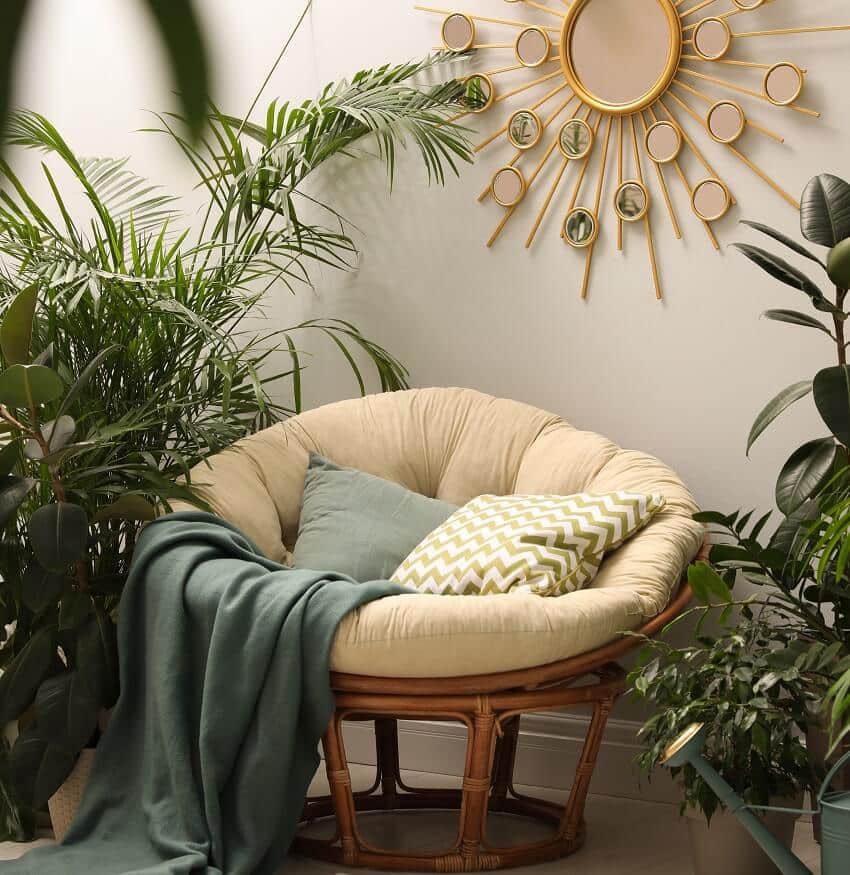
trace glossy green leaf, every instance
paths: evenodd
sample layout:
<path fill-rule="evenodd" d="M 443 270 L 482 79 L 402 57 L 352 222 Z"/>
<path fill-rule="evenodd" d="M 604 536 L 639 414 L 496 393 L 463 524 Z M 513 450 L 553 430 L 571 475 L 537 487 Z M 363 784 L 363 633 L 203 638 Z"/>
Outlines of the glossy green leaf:
<path fill-rule="evenodd" d="M 793 288 L 804 292 L 816 306 L 825 306 L 826 299 L 817 285 L 803 273 L 788 262 L 768 251 L 749 244 L 736 243 L 732 246 L 742 253 L 751 261 L 775 279 Z"/>
<path fill-rule="evenodd" d="M 86 623 L 93 610 L 93 603 L 90 596 L 78 590 L 74 590 L 65 594 L 60 601 L 58 629 L 64 631 L 78 629 Z"/>
<path fill-rule="evenodd" d="M 37 285 L 33 284 L 19 293 L 10 304 L 4 316 L 0 330 L 0 346 L 6 365 L 23 364 L 30 362 L 30 350 L 32 339 L 34 315 L 37 303 L 38 289 Z"/>
<path fill-rule="evenodd" d="M 209 73 L 206 45 L 191 0 L 143 0 L 144 4 L 153 16 L 173 71 L 177 93 L 183 107 L 187 122 L 193 134 L 199 135 L 205 124 L 208 109 Z"/>
<path fill-rule="evenodd" d="M 19 461 L 20 457 L 20 443 L 16 440 L 12 440 L 5 444 L 0 452 L 0 478 L 5 477 L 12 473 Z"/>
<path fill-rule="evenodd" d="M 62 575 L 55 574 L 43 568 L 37 563 L 33 563 L 25 571 L 21 578 L 22 599 L 25 606 L 34 613 L 38 614 L 58 602 L 62 593 L 71 590 L 72 580 Z"/>
<path fill-rule="evenodd" d="M 76 424 L 73 418 L 67 415 L 62 415 L 58 419 L 49 421 L 40 427 L 41 434 L 48 447 L 48 454 L 52 454 L 65 447 L 75 432 Z M 24 446 L 24 453 L 29 459 L 39 460 L 43 459 L 45 455 L 41 445 L 36 439 L 28 439 Z"/>
<path fill-rule="evenodd" d="M 772 399 L 759 414 L 753 424 L 748 438 L 746 450 L 747 455 L 757 439 L 778 417 L 794 403 L 812 393 L 812 381 L 800 381 L 785 388 Z"/>
<path fill-rule="evenodd" d="M 814 399 L 819 413 L 834 436 L 845 446 L 850 446 L 850 366 L 840 365 L 821 370 L 815 377 L 813 384 Z"/>
<path fill-rule="evenodd" d="M 88 542 L 89 530 L 88 518 L 84 509 L 78 505 L 68 502 L 59 502 L 40 507 L 35 511 L 30 519 L 28 530 L 33 551 L 40 564 L 46 569 L 56 572 L 62 572 L 72 563 L 82 558 L 85 554 Z"/>
<path fill-rule="evenodd" d="M 101 609 L 96 609 L 92 615 L 78 631 L 75 654 L 76 664 L 84 670 L 85 676 L 94 694 L 98 697 L 101 707 L 108 708 L 112 707 L 118 698 L 119 688 L 119 669 L 116 626 L 109 615 Z"/>
<path fill-rule="evenodd" d="M 810 241 L 823 246 L 832 247 L 850 236 L 850 185 L 840 178 L 830 174 L 822 174 L 812 179 L 806 187 L 801 198 L 800 216 L 802 234 Z"/>
<path fill-rule="evenodd" d="M 32 723 L 17 738 L 9 755 L 9 769 L 11 778 L 16 789 L 23 799 L 35 808 L 42 808 L 63 783 L 73 769 L 79 752 L 73 752 L 66 748 L 50 744 L 40 731 L 37 723 Z"/>
<path fill-rule="evenodd" d="M 49 743 L 76 753 L 83 748 L 92 736 L 97 724 L 99 702 L 80 671 L 66 671 L 45 680 L 40 686 L 35 701 L 35 716 L 40 733 Z"/>
<path fill-rule="evenodd" d="M 31 704 L 38 688 L 51 666 L 56 655 L 56 649 L 53 633 L 50 629 L 42 628 L 32 636 L 0 676 L 0 725 L 5 725 L 19 717 Z"/>
<path fill-rule="evenodd" d="M 114 502 L 99 510 L 93 519 L 98 522 L 116 519 L 142 521 L 150 521 L 156 517 L 156 511 L 152 504 L 140 495 L 124 495 Z"/>
<path fill-rule="evenodd" d="M 688 569 L 688 581 L 697 600 L 704 604 L 724 604 L 732 601 L 732 592 L 720 575 L 707 562 L 698 562 L 691 565 Z"/>
<path fill-rule="evenodd" d="M 22 503 L 37 483 L 33 478 L 23 478 L 12 475 L 0 478 L 0 527 L 4 526 Z"/>
<path fill-rule="evenodd" d="M 55 400 L 61 396 L 64 386 L 61 379 L 55 371 L 42 365 L 26 365 L 16 364 L 0 373 L 0 401 L 12 408 L 23 408 L 28 410 Z"/>
<path fill-rule="evenodd" d="M 812 253 L 792 238 L 781 232 L 771 227 L 761 223 L 747 220 L 741 220 L 741 223 L 768 236 L 784 245 L 795 253 L 816 263 L 823 267 L 823 263 L 816 255 Z"/>
<path fill-rule="evenodd" d="M 830 478 L 839 449 L 831 437 L 808 442 L 795 451 L 784 465 L 776 484 L 776 502 L 780 510 L 787 515 L 791 514 L 816 493 Z"/>
<path fill-rule="evenodd" d="M 840 289 L 847 290 L 850 286 L 850 239 L 845 239 L 832 248 L 828 255 L 827 264 L 827 271 L 831 281 Z"/>
<path fill-rule="evenodd" d="M 796 540 L 800 535 L 803 528 L 816 518 L 819 512 L 816 501 L 807 501 L 791 514 L 787 516 L 777 528 L 770 540 L 770 548 L 785 556 L 790 553 Z"/>
<path fill-rule="evenodd" d="M 808 315 L 795 310 L 783 309 L 772 309 L 764 312 L 762 316 L 770 320 L 811 328 L 824 332 L 831 337 L 832 333 L 826 325 L 814 317 Z"/>

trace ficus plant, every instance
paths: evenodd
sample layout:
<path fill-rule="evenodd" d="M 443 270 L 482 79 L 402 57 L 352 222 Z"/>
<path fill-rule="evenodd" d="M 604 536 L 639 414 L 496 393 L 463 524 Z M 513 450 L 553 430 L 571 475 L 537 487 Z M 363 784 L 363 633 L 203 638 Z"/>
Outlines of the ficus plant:
<path fill-rule="evenodd" d="M 782 390 L 758 415 L 749 433 L 747 453 L 768 427 L 794 403 L 811 395 L 828 434 L 806 442 L 784 463 L 776 484 L 776 503 L 782 516 L 778 525 L 771 525 L 772 513 L 703 511 L 694 517 L 712 530 L 709 560 L 692 564 L 687 573 L 698 606 L 673 622 L 676 626 L 698 615 L 694 634 L 700 647 L 681 649 L 662 643 L 648 646 L 643 662 L 632 676 L 632 689 L 660 708 L 644 727 L 648 748 L 641 762 L 650 768 L 687 722 L 706 722 L 710 729 L 709 755 L 734 787 L 736 771 L 746 761 L 748 744 L 758 753 L 774 753 L 761 764 L 786 786 L 770 788 L 771 777 L 762 776 L 765 790 L 785 791 L 809 778 L 809 765 L 792 733 L 823 725 L 826 702 L 833 701 L 834 738 L 839 738 L 850 715 L 850 485 L 848 462 L 850 439 L 850 371 L 846 356 L 847 290 L 850 285 L 850 185 L 833 175 L 820 175 L 809 182 L 801 198 L 801 230 L 808 242 L 828 248 L 825 258 L 777 230 L 756 222 L 745 223 L 823 269 L 834 288 L 826 294 L 805 272 L 773 252 L 748 244 L 736 245 L 744 255 L 772 277 L 804 295 L 815 312 L 786 309 L 766 310 L 765 318 L 824 334 L 833 344 L 837 363 Z M 687 800 L 710 814 L 714 803 L 694 772 L 683 772 Z M 728 757 L 737 749 L 744 759 L 737 765 Z M 775 697 L 780 695 L 787 716 L 780 716 Z M 712 635 L 704 631 L 709 617 L 716 623 Z M 754 727 L 759 737 L 745 734 Z"/>
<path fill-rule="evenodd" d="M 117 350 L 107 346 L 87 364 L 72 383 L 66 383 L 51 347 L 32 352 L 38 288 L 34 285 L 22 290 L 7 308 L 0 330 L 0 346 L 5 367 L 0 373 L 0 425 L 5 440 L 0 455 L 0 526 L 5 530 L 0 561 L 4 584 L 0 592 L 0 637 L 7 645 L 0 652 L 0 724 L 20 721 L 20 732 L 10 752 L 5 752 L 3 767 L 16 793 L 37 807 L 44 803 L 72 767 L 78 753 L 95 735 L 100 710 L 113 706 L 119 690 L 115 626 L 112 616 L 120 592 L 113 573 L 118 555 L 132 544 L 138 522 L 154 518 L 155 508 L 144 496 L 122 489 L 121 477 L 114 478 L 115 500 L 96 506 L 64 471 L 82 456 L 94 453 L 114 440 L 107 430 L 87 430 L 83 410 L 79 426 L 75 416 L 91 380 Z M 168 491 L 174 497 L 192 497 L 186 487 L 174 483 Z M 11 641 L 6 641 L 8 625 L 14 624 Z M 104 551 L 114 554 L 101 563 Z"/>
<path fill-rule="evenodd" d="M 777 230 L 756 222 L 744 223 L 782 244 L 795 254 L 820 266 L 833 286 L 832 292 L 825 292 L 804 272 L 776 254 L 747 243 L 735 244 L 736 248 L 770 276 L 802 293 L 819 316 L 799 310 L 771 309 L 763 313 L 766 318 L 819 332 L 829 338 L 835 350 L 836 364 L 818 371 L 813 378 L 803 379 L 781 390 L 761 411 L 752 426 L 747 443 L 747 453 L 770 425 L 795 402 L 813 395 L 815 406 L 831 435 L 811 440 L 795 450 L 781 470 L 776 484 L 776 500 L 779 510 L 787 516 L 792 515 L 833 476 L 836 465 L 843 465 L 847 459 L 847 448 L 850 444 L 850 368 L 847 364 L 846 323 L 849 315 L 845 306 L 850 280 L 850 184 L 835 176 L 823 174 L 811 180 L 802 194 L 800 216 L 802 234 L 809 242 L 829 249 L 825 259 Z"/>
<path fill-rule="evenodd" d="M 636 667 L 628 678 L 634 695 L 652 704 L 655 712 L 642 727 L 641 736 L 645 746 L 637 761 L 647 775 L 659 766 L 669 745 L 692 723 L 703 723 L 708 730 L 704 754 L 720 774 L 751 805 L 765 805 L 797 797 L 813 783 L 806 750 L 801 738 L 816 693 L 803 669 L 787 664 L 782 655 L 784 646 L 794 645 L 793 634 L 775 631 L 764 617 L 755 620 L 751 612 L 745 621 L 734 626 L 721 625 L 719 634 L 699 634 L 693 647 L 677 648 L 662 640 L 648 640 Z M 690 807 L 702 812 L 710 822 L 719 805 L 717 797 L 691 765 L 672 770 L 683 792 L 682 810 Z"/>

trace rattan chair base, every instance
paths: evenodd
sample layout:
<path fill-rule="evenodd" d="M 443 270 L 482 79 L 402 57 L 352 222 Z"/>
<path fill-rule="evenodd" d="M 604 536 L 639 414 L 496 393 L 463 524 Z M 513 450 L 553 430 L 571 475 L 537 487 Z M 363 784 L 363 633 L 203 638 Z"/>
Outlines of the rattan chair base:
<path fill-rule="evenodd" d="M 625 671 L 613 660 L 639 643 L 640 638 L 625 636 L 599 650 L 549 666 L 475 678 L 420 679 L 413 681 L 345 675 L 331 676 L 336 696 L 336 712 L 322 740 L 330 795 L 306 800 L 300 830 L 293 843 L 293 852 L 342 865 L 383 870 L 438 872 L 463 872 L 500 869 L 552 860 L 572 854 L 583 846 L 585 835 L 584 808 L 608 716 L 625 685 Z M 521 715 L 579 705 L 591 706 L 592 716 L 566 806 L 526 796 L 514 790 L 514 771 Z M 401 719 L 452 721 L 464 724 L 469 735 L 461 790 L 414 788 L 404 782 L 399 761 L 397 720 Z M 366 840 L 358 822 L 358 813 L 414 810 L 458 810 L 458 833 L 451 845 L 437 852 L 380 847 Z M 341 730 L 346 720 L 374 721 L 376 744 L 376 773 L 373 785 L 366 791 L 354 792 Z M 505 848 L 492 846 L 486 839 L 487 816 L 495 811 L 538 820 L 553 827 L 551 838 Z M 639 631 L 653 635 L 685 608 L 691 596 L 686 583 L 666 611 Z M 306 827 L 324 818 L 335 818 L 334 837 L 325 839 L 306 834 Z"/>

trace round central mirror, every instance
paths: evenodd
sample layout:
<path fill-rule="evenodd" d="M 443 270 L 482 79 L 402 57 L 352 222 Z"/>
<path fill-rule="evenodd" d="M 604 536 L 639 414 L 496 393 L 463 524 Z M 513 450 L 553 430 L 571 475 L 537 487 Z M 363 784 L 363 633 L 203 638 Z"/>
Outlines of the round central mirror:
<path fill-rule="evenodd" d="M 633 113 L 650 105 L 667 89 L 674 76 L 680 60 L 682 32 L 680 19 L 673 0 L 575 0 L 566 15 L 562 33 L 560 53 L 563 70 L 570 85 L 582 101 L 604 112 L 619 115 Z"/>

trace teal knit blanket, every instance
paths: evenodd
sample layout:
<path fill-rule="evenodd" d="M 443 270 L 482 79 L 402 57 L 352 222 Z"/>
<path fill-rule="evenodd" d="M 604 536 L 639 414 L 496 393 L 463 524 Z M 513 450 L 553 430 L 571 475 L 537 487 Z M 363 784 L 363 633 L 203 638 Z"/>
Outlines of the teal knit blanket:
<path fill-rule="evenodd" d="M 148 526 L 141 535 L 120 609 L 121 696 L 96 753 L 92 776 L 80 810 L 63 845 L 36 849 L 15 862 L 0 864 L 6 875 L 272 875 L 287 855 L 310 782 L 320 762 L 316 746 L 333 713 L 334 700 L 329 681 L 329 655 L 338 624 L 348 612 L 372 600 L 402 590 L 385 581 L 360 584 L 334 573 L 287 569 L 265 558 L 241 532 L 213 516 L 193 511 L 164 517 Z"/>

